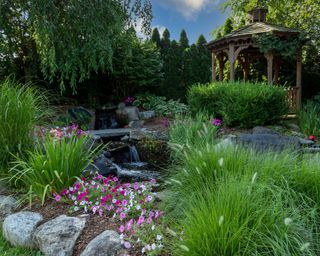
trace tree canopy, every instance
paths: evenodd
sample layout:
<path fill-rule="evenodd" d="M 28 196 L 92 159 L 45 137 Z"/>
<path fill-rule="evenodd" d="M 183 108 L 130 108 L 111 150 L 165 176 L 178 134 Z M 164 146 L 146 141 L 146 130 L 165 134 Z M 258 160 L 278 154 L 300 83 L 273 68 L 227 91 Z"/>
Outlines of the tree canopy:
<path fill-rule="evenodd" d="M 149 0 L 108 0 L 104 1 L 96 0 L 74 0 L 66 1 L 44 0 L 2 0 L 0 8 L 0 55 L 1 67 L 9 62 L 26 64 L 27 59 L 32 59 L 31 54 L 38 54 L 41 62 L 41 70 L 45 77 L 51 81 L 58 80 L 63 89 L 67 80 L 75 91 L 78 82 L 90 77 L 92 72 L 112 70 L 112 58 L 114 51 L 114 44 L 126 29 L 140 21 L 144 32 L 149 33 L 152 16 L 151 4 Z"/>

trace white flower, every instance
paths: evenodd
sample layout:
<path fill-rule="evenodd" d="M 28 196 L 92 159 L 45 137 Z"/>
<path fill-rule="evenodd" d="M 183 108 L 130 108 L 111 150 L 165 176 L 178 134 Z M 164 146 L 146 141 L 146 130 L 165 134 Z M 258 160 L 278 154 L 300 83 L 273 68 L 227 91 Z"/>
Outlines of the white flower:
<path fill-rule="evenodd" d="M 159 244 L 158 247 L 159 248 L 163 248 L 163 244 Z"/>
<path fill-rule="evenodd" d="M 284 223 L 287 227 L 288 226 L 294 221 L 290 218 L 286 218 L 284 219 Z"/>
<path fill-rule="evenodd" d="M 98 201 L 94 203 L 96 204 L 94 205 L 97 205 L 98 207 L 99 203 Z"/>
<path fill-rule="evenodd" d="M 141 251 L 143 253 L 145 253 L 145 248 L 143 247 Z"/>
<path fill-rule="evenodd" d="M 76 196 L 72 196 L 72 198 L 71 198 L 74 202 L 76 200 Z"/>
<path fill-rule="evenodd" d="M 69 187 L 69 191 L 73 191 L 73 187 Z"/>
<path fill-rule="evenodd" d="M 79 203 L 76 201 L 74 201 L 74 205 L 77 205 Z"/>
<path fill-rule="evenodd" d="M 155 225 L 152 225 L 151 230 L 154 230 L 155 229 Z"/>
<path fill-rule="evenodd" d="M 75 207 L 74 210 L 74 211 L 78 211 L 79 209 L 79 207 Z"/>
<path fill-rule="evenodd" d="M 141 241 L 139 237 L 137 240 L 137 244 L 138 243 Z"/>
<path fill-rule="evenodd" d="M 157 235 L 157 238 L 155 239 L 160 240 L 162 239 L 162 236 L 161 235 Z"/>
<path fill-rule="evenodd" d="M 91 184 L 94 185 L 96 184 L 95 181 L 92 181 Z"/>
<path fill-rule="evenodd" d="M 116 199 L 112 199 L 112 203 L 116 203 L 117 200 Z"/>
<path fill-rule="evenodd" d="M 224 159 L 222 158 L 221 157 L 218 161 L 219 165 L 222 167 L 224 163 Z"/>
<path fill-rule="evenodd" d="M 150 251 L 151 249 L 151 247 L 148 243 L 145 247 L 147 251 Z"/>
<path fill-rule="evenodd" d="M 86 202 L 85 201 L 81 201 L 80 204 L 81 206 L 82 204 L 82 206 L 86 204 Z"/>
<path fill-rule="evenodd" d="M 219 226 L 221 226 L 222 225 L 224 220 L 224 216 L 220 216 L 219 221 Z"/>
<path fill-rule="evenodd" d="M 154 250 L 156 249 L 156 244 L 154 242 L 151 246 L 151 249 Z"/>
<path fill-rule="evenodd" d="M 136 205 L 136 208 L 135 206 L 136 210 L 140 210 L 141 208 L 141 206 L 140 205 Z"/>
<path fill-rule="evenodd" d="M 120 240 L 123 240 L 124 238 L 124 234 L 120 234 Z"/>

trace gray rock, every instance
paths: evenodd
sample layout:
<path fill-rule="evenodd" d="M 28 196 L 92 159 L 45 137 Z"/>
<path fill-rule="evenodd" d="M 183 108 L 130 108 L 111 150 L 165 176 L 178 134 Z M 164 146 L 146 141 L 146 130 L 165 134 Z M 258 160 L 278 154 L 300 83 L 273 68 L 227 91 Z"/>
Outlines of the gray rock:
<path fill-rule="evenodd" d="M 118 255 L 118 253 L 121 249 L 121 242 L 118 233 L 112 230 L 107 230 L 102 233 L 93 239 L 87 246 L 80 256 L 111 256 Z"/>
<path fill-rule="evenodd" d="M 0 221 L 2 222 L 6 216 L 7 216 L 12 213 L 13 209 L 17 206 L 17 202 L 16 199 L 11 196 L 4 196 L 0 195 Z"/>
<path fill-rule="evenodd" d="M 316 148 L 311 148 L 313 147 L 309 148 L 304 148 L 303 151 L 305 153 L 312 153 L 313 154 L 320 153 L 320 148 L 314 147 Z"/>
<path fill-rule="evenodd" d="M 80 235 L 85 226 L 86 220 L 85 218 L 69 217 L 65 215 L 62 215 L 45 223 L 37 228 L 34 234 L 34 240 L 39 248 L 45 255 L 50 256 L 71 256 L 73 252 L 73 249 L 77 239 Z"/>
<path fill-rule="evenodd" d="M 298 138 L 299 141 L 301 145 L 307 145 L 308 146 L 316 144 L 315 143 L 315 142 L 311 140 L 301 139 L 303 138 Z"/>
<path fill-rule="evenodd" d="M 140 113 L 140 118 L 144 120 L 149 119 L 155 117 L 155 111 L 143 111 L 141 112 Z"/>
<path fill-rule="evenodd" d="M 131 138 L 127 135 L 126 135 L 120 139 L 122 142 L 128 142 L 130 139 Z"/>
<path fill-rule="evenodd" d="M 130 121 L 128 126 L 131 128 L 135 129 L 142 128 L 145 122 L 142 120 L 138 120 L 140 121 Z"/>
<path fill-rule="evenodd" d="M 260 151 L 261 150 L 273 150 L 280 151 L 284 150 L 288 148 L 296 150 L 300 150 L 300 144 L 299 139 L 294 137 L 275 134 L 240 134 L 238 137 L 238 142 L 243 145 L 250 146 L 250 147 Z"/>
<path fill-rule="evenodd" d="M 269 134 L 280 135 L 280 133 L 276 131 L 269 128 L 264 127 L 260 126 L 256 126 L 258 127 L 254 127 L 252 130 L 252 133 L 255 134 Z"/>
<path fill-rule="evenodd" d="M 6 240 L 10 242 L 11 245 L 15 246 L 19 246 L 32 248 L 36 246 L 33 241 L 33 234 L 37 226 L 43 219 L 42 215 L 38 213 L 30 212 L 26 211 L 24 212 L 20 212 L 7 216 L 4 221 L 3 226 L 3 234 Z"/>
<path fill-rule="evenodd" d="M 130 122 L 132 121 L 136 121 L 140 120 L 139 111 L 137 107 L 131 106 L 132 107 L 127 107 L 124 109 L 127 114 L 128 118 L 129 123 Z"/>
<path fill-rule="evenodd" d="M 300 128 L 297 124 L 291 123 L 289 123 L 288 126 L 290 129 L 296 132 L 300 132 Z"/>

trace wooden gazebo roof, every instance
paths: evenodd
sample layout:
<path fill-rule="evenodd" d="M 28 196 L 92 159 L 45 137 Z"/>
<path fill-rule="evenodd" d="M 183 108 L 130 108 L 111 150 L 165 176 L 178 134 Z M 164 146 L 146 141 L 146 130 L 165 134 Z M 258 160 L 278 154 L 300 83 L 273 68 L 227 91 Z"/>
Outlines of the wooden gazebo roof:
<path fill-rule="evenodd" d="M 281 36 L 285 35 L 292 36 L 296 36 L 300 34 L 299 30 L 289 28 L 271 24 L 264 22 L 254 22 L 230 33 L 218 39 L 210 41 L 207 45 L 208 48 L 213 48 L 217 45 L 219 45 L 223 42 L 228 42 L 240 39 L 246 39 L 250 38 L 254 35 L 262 34 L 267 33 L 272 33 L 272 34 Z"/>

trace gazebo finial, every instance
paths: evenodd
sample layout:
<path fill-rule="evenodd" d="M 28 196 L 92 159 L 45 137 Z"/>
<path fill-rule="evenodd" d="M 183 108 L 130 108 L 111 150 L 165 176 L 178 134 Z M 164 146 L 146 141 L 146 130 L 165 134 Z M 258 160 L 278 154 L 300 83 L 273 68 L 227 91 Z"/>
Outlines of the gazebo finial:
<path fill-rule="evenodd" d="M 263 7 L 262 7 L 258 5 L 259 1 L 257 1 L 257 5 L 250 11 L 249 12 L 249 13 L 251 17 L 251 22 L 266 22 L 266 17 L 268 10 L 267 8 Z"/>

